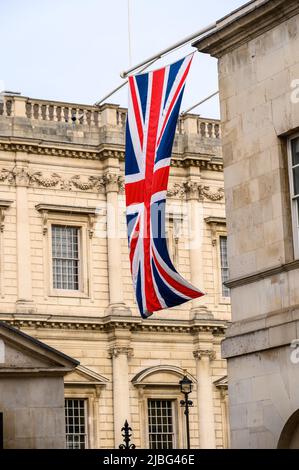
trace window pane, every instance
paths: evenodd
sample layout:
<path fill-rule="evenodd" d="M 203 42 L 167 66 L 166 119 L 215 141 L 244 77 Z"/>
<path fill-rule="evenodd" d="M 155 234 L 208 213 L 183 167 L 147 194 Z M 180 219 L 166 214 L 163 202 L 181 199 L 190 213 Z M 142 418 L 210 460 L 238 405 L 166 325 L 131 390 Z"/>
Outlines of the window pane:
<path fill-rule="evenodd" d="M 294 195 L 298 195 L 299 193 L 299 166 L 294 168 L 293 167 L 293 172 L 294 190 Z"/>
<path fill-rule="evenodd" d="M 291 140 L 292 154 L 292 164 L 293 166 L 299 164 L 299 138 L 298 138 Z"/>
<path fill-rule="evenodd" d="M 148 417 L 149 435 L 149 439 L 150 449 L 172 449 L 174 446 L 173 417 L 172 409 L 173 411 L 173 405 L 171 400 L 148 400 Z"/>
<path fill-rule="evenodd" d="M 87 432 L 86 425 L 87 421 L 86 412 L 85 399 L 65 399 L 65 412 L 66 434 L 66 447 L 69 449 L 85 449 L 87 446 Z M 78 415 L 80 415 L 80 426 Z"/>
<path fill-rule="evenodd" d="M 230 296 L 230 292 L 228 288 L 222 283 L 226 282 L 229 278 L 229 270 L 228 266 L 227 247 L 227 237 L 221 236 L 220 239 L 220 248 L 221 266 L 221 270 L 222 290 L 222 296 L 224 297 L 228 297 Z"/>
<path fill-rule="evenodd" d="M 56 289 L 79 290 L 79 250 L 78 246 L 79 234 L 79 230 L 77 227 L 63 226 L 58 226 L 52 225 L 52 254 L 53 258 L 52 262 L 53 266 L 53 287 Z"/>

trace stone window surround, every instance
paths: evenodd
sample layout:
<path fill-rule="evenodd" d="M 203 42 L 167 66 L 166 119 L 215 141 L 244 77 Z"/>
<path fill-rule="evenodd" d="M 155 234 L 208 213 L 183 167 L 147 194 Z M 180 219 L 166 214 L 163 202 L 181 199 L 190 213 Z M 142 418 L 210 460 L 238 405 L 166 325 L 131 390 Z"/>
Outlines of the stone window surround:
<path fill-rule="evenodd" d="M 13 202 L 12 200 L 5 200 L 1 199 L 0 202 L 0 295 L 4 296 L 3 292 L 4 278 L 4 253 L 3 238 L 3 234 L 5 226 L 5 221 L 6 213 L 9 209 Z"/>
<path fill-rule="evenodd" d="M 173 408 L 173 423 L 175 431 L 174 436 L 174 448 L 182 449 L 186 448 L 186 441 L 185 420 L 184 409 L 180 405 L 180 401 L 183 397 L 180 390 L 179 381 L 185 373 L 195 386 L 197 382 L 192 375 L 176 366 L 162 365 L 151 367 L 140 372 L 132 379 L 132 384 L 138 389 L 139 403 L 140 429 L 140 444 L 141 448 L 149 448 L 148 410 L 148 399 L 169 400 L 174 403 Z M 160 372 L 167 372 L 177 375 L 177 380 L 174 382 L 146 382 L 147 377 Z M 143 426 L 145 422 L 147 426 Z"/>
<path fill-rule="evenodd" d="M 88 427 L 89 415 L 88 410 L 89 406 L 88 399 L 84 398 L 77 396 L 79 397 L 65 397 L 65 400 L 83 400 L 84 408 L 83 406 L 84 416 L 84 427 L 85 431 L 84 436 L 84 449 L 88 448 L 89 446 L 89 431 Z M 66 424 L 66 436 L 67 434 L 67 420 L 65 416 Z M 65 403 L 65 412 L 66 410 L 71 408 L 67 407 Z M 67 445 L 67 441 L 66 439 L 66 443 Z M 79 432 L 78 435 L 80 435 Z"/>
<path fill-rule="evenodd" d="M 214 302 L 221 304 L 226 304 L 226 305 L 231 303 L 230 297 L 224 297 L 222 294 L 222 288 L 221 265 L 220 242 L 220 237 L 227 237 L 226 220 L 224 217 L 214 217 L 211 216 L 206 218 L 205 217 L 205 221 L 211 229 L 212 247 L 213 273 L 215 290 L 214 288 L 216 298 Z"/>
<path fill-rule="evenodd" d="M 174 438 L 174 448 L 185 448 L 184 439 L 185 432 L 184 429 L 184 416 L 182 407 L 180 405 L 180 401 L 182 398 L 180 391 L 179 386 L 170 388 L 166 383 L 158 387 L 148 384 L 138 386 L 139 400 L 140 430 L 141 448 L 150 448 L 149 437 L 149 428 L 148 424 L 149 420 L 148 415 L 148 399 L 159 400 L 168 400 L 173 402 L 173 416 Z M 143 426 L 145 422 L 147 426 Z"/>
<path fill-rule="evenodd" d="M 92 238 L 94 230 L 95 219 L 97 212 L 96 208 L 92 207 L 91 208 L 61 205 L 43 204 L 38 204 L 35 209 L 42 214 L 43 231 L 44 239 L 44 246 L 45 280 L 45 297 L 62 297 L 89 298 L 92 300 L 93 297 L 92 282 L 91 255 L 92 251 Z M 79 229 L 78 237 L 79 235 L 80 255 L 79 290 L 53 289 L 52 244 L 51 229 L 52 225 L 62 225 L 76 227 Z"/>
<path fill-rule="evenodd" d="M 299 133 L 295 133 L 290 135 L 287 142 L 288 163 L 289 185 L 290 193 L 291 215 L 292 219 L 293 239 L 294 260 L 299 259 L 299 231 L 298 227 L 299 225 L 298 216 L 299 218 L 298 212 L 297 199 L 294 198 L 294 183 L 292 171 L 293 166 L 292 163 L 292 150 L 291 146 L 292 140 L 299 138 Z"/>
<path fill-rule="evenodd" d="M 68 374 L 64 381 L 64 399 L 82 399 L 86 400 L 86 410 L 87 418 L 86 422 L 87 434 L 87 444 L 86 448 L 96 448 L 98 440 L 99 430 L 98 426 L 99 422 L 100 405 L 99 402 L 102 390 L 107 384 L 109 382 L 107 378 L 83 366 L 79 365 L 76 368 L 74 373 L 78 373 L 82 376 L 82 380 L 69 378 Z"/>

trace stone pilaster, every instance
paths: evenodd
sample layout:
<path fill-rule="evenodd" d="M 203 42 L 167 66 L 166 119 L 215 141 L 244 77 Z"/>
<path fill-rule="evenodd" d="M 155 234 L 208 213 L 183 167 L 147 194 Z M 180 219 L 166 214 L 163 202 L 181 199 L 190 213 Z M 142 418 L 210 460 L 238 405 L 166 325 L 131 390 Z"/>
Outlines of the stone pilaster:
<path fill-rule="evenodd" d="M 189 223 L 189 247 L 190 259 L 191 281 L 194 286 L 204 291 L 203 278 L 203 225 L 204 221 L 203 206 L 203 199 L 200 195 L 201 184 L 197 181 L 188 180 L 185 184 L 185 189 L 188 203 Z M 203 305 L 204 300 L 200 298 L 192 300 L 192 306 L 191 313 L 196 318 L 207 318 L 212 316 Z"/>
<path fill-rule="evenodd" d="M 17 277 L 18 299 L 16 305 L 16 309 L 17 313 L 30 313 L 35 310 L 32 298 L 32 278 L 30 252 L 30 241 L 28 197 L 29 173 L 27 167 L 19 163 L 15 168 L 14 173 L 16 188 L 16 218 L 17 258 Z"/>
<path fill-rule="evenodd" d="M 131 313 L 129 309 L 125 305 L 123 298 L 123 290 L 121 266 L 121 261 L 122 257 L 121 250 L 121 239 L 119 219 L 119 213 L 118 196 L 123 184 L 122 178 L 119 174 L 107 173 L 103 178 L 106 190 L 107 212 L 107 233 L 108 255 L 108 268 L 109 290 L 109 313 L 114 313 L 120 315 L 127 315 Z"/>
<path fill-rule="evenodd" d="M 127 345 L 122 345 L 114 344 L 109 350 L 109 357 L 112 358 L 113 380 L 113 396 L 114 418 L 114 444 L 116 449 L 123 441 L 121 430 L 126 419 L 130 423 L 130 400 L 129 396 L 130 392 L 129 387 L 129 373 L 128 360 L 133 354 L 133 349 Z"/>
<path fill-rule="evenodd" d="M 204 349 L 199 348 L 194 351 L 193 354 L 196 360 L 197 390 L 198 413 L 199 419 L 199 430 L 200 448 L 207 449 L 212 449 L 216 447 L 215 438 L 215 425 L 214 420 L 213 397 L 213 389 L 211 368 L 210 363 L 215 357 L 215 353 L 212 348 Z"/>

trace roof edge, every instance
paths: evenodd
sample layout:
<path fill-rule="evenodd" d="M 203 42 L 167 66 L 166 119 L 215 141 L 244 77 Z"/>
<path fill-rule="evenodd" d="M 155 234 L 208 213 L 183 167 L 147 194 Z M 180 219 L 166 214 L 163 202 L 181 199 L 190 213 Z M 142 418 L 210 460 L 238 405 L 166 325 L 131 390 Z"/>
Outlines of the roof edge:
<path fill-rule="evenodd" d="M 298 0 L 256 0 L 246 4 L 217 21 L 216 29 L 193 43 L 192 46 L 197 48 L 199 52 L 207 53 L 214 57 L 218 58 L 231 51 L 243 44 L 268 31 L 284 21 L 294 16 L 299 13 L 299 5 Z"/>

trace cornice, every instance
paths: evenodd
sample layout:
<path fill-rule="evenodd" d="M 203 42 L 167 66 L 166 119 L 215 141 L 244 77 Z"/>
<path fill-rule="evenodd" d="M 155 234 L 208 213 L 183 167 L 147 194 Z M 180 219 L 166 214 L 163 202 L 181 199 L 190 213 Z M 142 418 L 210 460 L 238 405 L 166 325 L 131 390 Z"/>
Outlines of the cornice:
<path fill-rule="evenodd" d="M 296 260 L 289 263 L 284 264 L 280 265 L 264 270 L 249 274 L 249 275 L 242 277 L 229 280 L 224 283 L 230 289 L 256 282 L 269 277 L 279 274 L 297 269 L 299 269 L 299 260 Z"/>
<path fill-rule="evenodd" d="M 94 160 L 98 160 L 103 161 L 110 158 L 116 159 L 123 162 L 125 158 L 125 149 L 118 146 L 114 146 L 110 144 L 102 144 L 98 146 L 88 146 L 84 143 L 77 146 L 67 146 L 63 143 L 56 142 L 50 143 L 46 143 L 39 141 L 27 142 L 19 141 L 5 140 L 1 136 L 0 147 L 0 151 L 15 152 L 22 152 L 35 155 L 43 155 L 53 157 L 70 158 Z M 181 168 L 198 167 L 205 170 L 216 171 L 223 171 L 223 162 L 222 158 L 198 154 L 188 156 L 173 154 L 171 161 L 171 167 Z"/>
<path fill-rule="evenodd" d="M 213 320 L 148 320 L 144 321 L 138 317 L 126 317 L 108 316 L 94 319 L 89 317 L 74 317 L 24 314 L 19 316 L 15 314 L 8 315 L 6 314 L 0 314 L 0 320 L 15 327 L 19 328 L 72 330 L 83 331 L 100 331 L 108 333 L 117 329 L 121 329 L 128 330 L 132 332 L 173 334 L 177 333 L 188 334 L 196 334 L 204 332 L 209 332 L 216 336 L 224 336 L 226 330 L 229 324 L 227 321 Z"/>
<path fill-rule="evenodd" d="M 298 0 L 257 0 L 247 4 L 218 21 L 215 30 L 192 44 L 195 47 L 201 52 L 208 53 L 213 56 L 218 58 L 242 45 L 243 44 L 272 29 L 279 24 L 299 13 L 299 5 Z"/>

